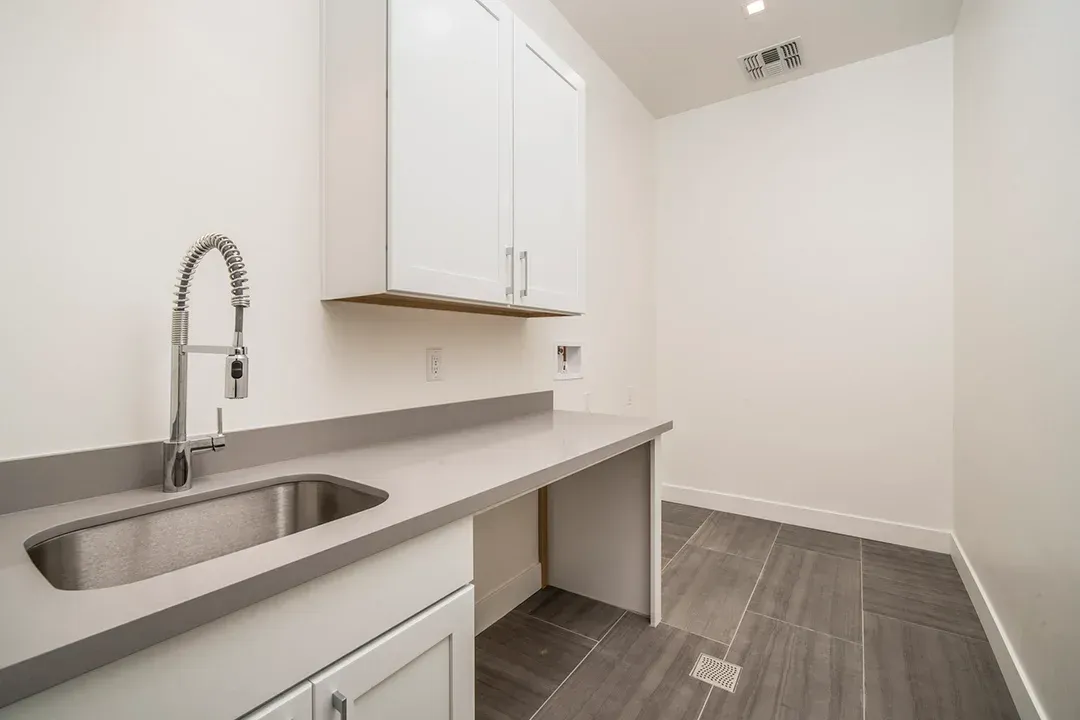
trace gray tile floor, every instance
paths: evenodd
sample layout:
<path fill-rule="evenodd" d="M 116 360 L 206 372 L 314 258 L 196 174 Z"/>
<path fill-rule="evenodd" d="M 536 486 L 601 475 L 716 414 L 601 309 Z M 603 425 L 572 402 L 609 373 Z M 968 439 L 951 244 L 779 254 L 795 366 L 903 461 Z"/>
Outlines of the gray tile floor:
<path fill-rule="evenodd" d="M 950 556 L 664 502 L 663 507 L 663 624 L 652 629 L 644 618 L 550 587 L 536 594 L 477 638 L 477 720 L 830 720 L 1019 720 L 973 607 Z M 726 659 L 743 667 L 737 690 L 731 694 L 689 677 L 689 673 L 701 652 Z"/>

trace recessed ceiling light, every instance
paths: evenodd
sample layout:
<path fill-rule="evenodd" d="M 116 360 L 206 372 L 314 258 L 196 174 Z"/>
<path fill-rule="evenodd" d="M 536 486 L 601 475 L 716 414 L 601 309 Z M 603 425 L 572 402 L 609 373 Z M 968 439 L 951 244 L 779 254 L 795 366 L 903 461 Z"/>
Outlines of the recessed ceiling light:
<path fill-rule="evenodd" d="M 748 16 L 752 16 L 765 10 L 765 4 L 764 0 L 755 0 L 749 3 L 744 7 Z"/>

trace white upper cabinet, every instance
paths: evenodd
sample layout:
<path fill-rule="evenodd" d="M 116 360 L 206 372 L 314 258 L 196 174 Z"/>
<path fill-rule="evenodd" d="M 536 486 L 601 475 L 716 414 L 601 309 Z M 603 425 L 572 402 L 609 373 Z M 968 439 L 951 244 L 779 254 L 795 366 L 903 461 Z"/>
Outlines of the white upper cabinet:
<path fill-rule="evenodd" d="M 522 315 L 575 314 L 584 311 L 585 168 L 584 163 L 585 96 L 583 80 L 496 0 L 323 0 L 323 298 Z"/>
<path fill-rule="evenodd" d="M 528 306 L 577 313 L 584 311 L 585 164 L 585 94 L 583 80 L 519 20 L 515 27 L 514 84 L 514 205 L 513 228 L 514 246 L 517 253 L 517 303 Z"/>
<path fill-rule="evenodd" d="M 513 16 L 496 0 L 390 0 L 388 122 L 389 290 L 497 303 L 507 303 L 508 270 L 505 249 L 511 245 L 511 200 L 510 195 L 512 98 Z"/>

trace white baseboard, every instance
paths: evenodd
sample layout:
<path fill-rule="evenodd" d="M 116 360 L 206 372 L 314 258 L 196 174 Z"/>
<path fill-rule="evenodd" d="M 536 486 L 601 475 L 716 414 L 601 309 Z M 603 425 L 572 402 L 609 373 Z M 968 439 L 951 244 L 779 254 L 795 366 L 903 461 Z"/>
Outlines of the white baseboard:
<path fill-rule="evenodd" d="M 477 635 L 515 608 L 519 604 L 541 589 L 541 566 L 538 561 L 477 601 L 475 611 L 475 631 Z"/>
<path fill-rule="evenodd" d="M 662 495 L 664 500 L 708 509 L 734 513 L 763 519 L 917 548 L 946 553 L 952 552 L 952 533 L 947 530 L 930 528 L 794 505 L 708 490 L 672 485 L 664 485 Z"/>
<path fill-rule="evenodd" d="M 972 600 L 1019 714 L 1023 720 L 1046 720 L 1047 716 L 1036 696 L 1029 680 L 1021 665 L 979 578 L 957 538 L 953 535 L 951 552 L 954 562 L 964 582 L 967 591 Z"/>

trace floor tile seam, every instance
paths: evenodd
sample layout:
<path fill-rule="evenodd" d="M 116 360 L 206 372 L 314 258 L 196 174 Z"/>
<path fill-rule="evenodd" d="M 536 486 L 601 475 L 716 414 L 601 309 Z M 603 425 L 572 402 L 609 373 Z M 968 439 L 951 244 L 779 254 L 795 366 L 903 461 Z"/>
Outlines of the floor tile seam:
<path fill-rule="evenodd" d="M 725 655 L 727 650 L 730 646 L 730 642 L 725 642 L 679 626 L 670 622 L 665 621 L 661 621 L 661 624 L 678 631 L 692 636 L 699 639 L 724 646 L 725 650 Z"/>
<path fill-rule="evenodd" d="M 917 557 L 925 557 L 933 560 L 942 561 L 953 558 L 949 552 L 940 552 L 909 545 L 905 545 L 894 543 L 890 543 L 870 538 L 859 538 L 865 542 L 874 544 L 889 549 L 897 548 L 903 552 L 907 552 Z"/>
<path fill-rule="evenodd" d="M 708 520 L 712 518 L 716 511 L 710 511 L 709 514 L 698 527 L 663 566 L 661 573 L 662 574 L 683 551 L 686 547 L 690 545 L 692 541 L 706 524 Z"/>
<path fill-rule="evenodd" d="M 697 720 L 702 720 L 704 712 L 712 693 L 714 687 L 710 685 L 707 693 L 701 708 L 697 716 Z"/>
<path fill-rule="evenodd" d="M 899 579 L 868 570 L 865 567 L 865 561 L 862 561 L 864 566 L 863 570 L 864 574 L 908 585 L 919 585 L 916 583 Z M 959 582 L 956 583 L 957 587 L 963 587 L 962 579 L 957 571 L 956 577 Z M 951 580 L 947 582 L 952 582 Z"/>
<path fill-rule="evenodd" d="M 596 639 L 570 629 L 551 621 L 544 619 L 523 611 L 517 610 L 516 608 L 510 611 L 519 616 L 535 620 L 555 628 L 572 634 L 578 637 L 586 640 L 594 644 L 599 643 Z"/>
<path fill-rule="evenodd" d="M 808 530 L 834 536 L 849 538 L 859 540 L 861 545 L 862 541 L 867 539 L 860 536 L 815 528 L 783 522 L 780 526 L 803 530 Z"/>
<path fill-rule="evenodd" d="M 765 560 L 737 554 L 711 548 L 699 545 L 694 545 L 695 548 L 714 554 L 725 555 L 738 558 L 743 560 L 747 560 L 764 565 L 768 558 L 768 554 Z"/>
<path fill-rule="evenodd" d="M 718 552 L 759 562 L 765 562 L 756 558 L 738 553 L 722 550 L 698 544 L 694 546 L 696 547 L 714 552 Z M 776 544 L 776 538 L 779 535 L 781 524 L 778 524 L 778 527 L 771 545 L 770 546 L 770 553 L 772 549 L 772 546 Z M 693 540 L 697 533 L 686 542 L 687 545 L 693 544 Z M 748 516 L 739 516 L 742 517 L 750 517 Z M 704 522 L 702 526 L 703 528 L 705 523 Z"/>
<path fill-rule="evenodd" d="M 954 561 L 949 564 L 936 564 L 928 565 L 924 563 L 920 563 L 925 567 L 929 569 L 939 571 L 947 570 L 951 569 L 958 572 Z M 947 555 L 943 556 L 951 561 L 951 557 Z M 903 564 L 904 560 L 901 559 L 897 561 Z M 877 564 L 882 564 L 880 560 L 876 560 Z"/>
<path fill-rule="evenodd" d="M 943 591 L 932 588 L 928 588 L 924 585 L 919 583 L 909 582 L 871 572 L 867 572 L 864 564 L 862 572 L 864 577 L 869 576 L 896 583 L 904 586 L 922 590 L 926 590 L 930 592 L 942 593 Z M 965 587 L 961 584 L 954 589 L 962 592 L 963 596 L 973 605 L 973 602 Z"/>
<path fill-rule="evenodd" d="M 865 633 L 866 635 L 866 619 L 864 583 L 865 576 L 864 553 L 864 541 L 861 537 L 859 540 L 859 558 L 860 572 L 859 576 L 860 584 L 860 613 L 859 617 L 861 629 L 861 645 L 862 649 L 861 666 L 861 689 L 862 711 L 863 720 L 866 720 L 867 712 L 866 667 L 866 659 L 867 653 Z"/>
<path fill-rule="evenodd" d="M 824 556 L 861 564 L 862 560 L 825 551 L 812 549 L 777 541 L 775 544 L 783 547 L 787 547 L 816 555 Z"/>
<path fill-rule="evenodd" d="M 827 632 L 801 625 L 756 611 L 748 610 L 746 614 L 750 614 L 765 618 L 826 637 L 850 644 L 861 648 L 863 644 L 856 640 L 840 637 Z"/>
<path fill-rule="evenodd" d="M 749 607 L 760 583 L 769 559 L 776 544 L 776 539 L 778 536 L 782 525 L 779 523 L 775 534 L 754 586 L 748 598 L 746 605 L 729 643 L 723 659 L 725 660 L 733 647 L 739 631 L 742 625 Z"/>
<path fill-rule="evenodd" d="M 990 644 L 988 638 L 984 637 L 975 637 L 968 635 L 935 627 L 912 621 L 894 617 L 877 612 L 863 610 L 865 615 L 873 615 L 885 619 L 940 633 L 975 642 Z"/>
<path fill-rule="evenodd" d="M 686 542 L 683 547 L 692 544 L 697 535 L 714 516 L 721 514 L 739 518 L 745 518 L 755 520 L 759 520 L 766 523 L 774 523 L 778 526 L 773 541 L 774 544 L 783 524 L 750 516 L 727 512 L 727 511 L 714 510 L 710 512 L 710 514 L 697 530 Z M 736 553 L 720 550 L 719 550 L 701 545 L 695 545 L 698 547 L 715 552 L 719 552 L 761 562 L 761 561 L 754 558 Z M 681 553 L 683 548 L 679 548 Z"/>
<path fill-rule="evenodd" d="M 544 701 L 538 709 L 530 716 L 529 720 L 534 720 L 548 703 L 579 669 L 602 642 L 617 626 L 627 614 L 627 611 L 623 611 L 619 618 L 588 651 L 574 668 L 567 675 Z"/>

